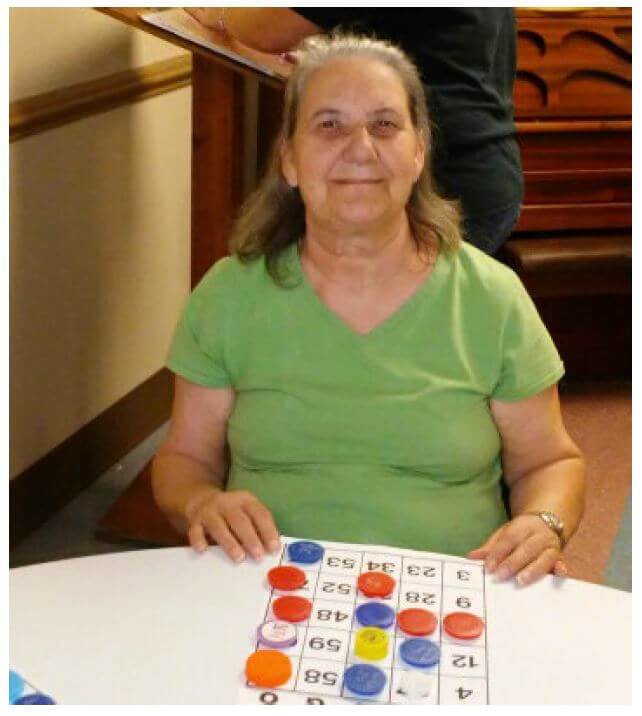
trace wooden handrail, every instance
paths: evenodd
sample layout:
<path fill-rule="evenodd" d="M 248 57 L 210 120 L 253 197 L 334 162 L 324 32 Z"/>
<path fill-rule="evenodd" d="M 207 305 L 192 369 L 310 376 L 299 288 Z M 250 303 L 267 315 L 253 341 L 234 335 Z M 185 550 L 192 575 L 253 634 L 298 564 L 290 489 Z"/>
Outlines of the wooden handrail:
<path fill-rule="evenodd" d="M 192 57 L 187 54 L 138 68 L 119 72 L 108 76 L 40 94 L 10 103 L 10 142 L 99 113 L 127 104 L 145 99 L 190 85 L 192 70 Z"/>

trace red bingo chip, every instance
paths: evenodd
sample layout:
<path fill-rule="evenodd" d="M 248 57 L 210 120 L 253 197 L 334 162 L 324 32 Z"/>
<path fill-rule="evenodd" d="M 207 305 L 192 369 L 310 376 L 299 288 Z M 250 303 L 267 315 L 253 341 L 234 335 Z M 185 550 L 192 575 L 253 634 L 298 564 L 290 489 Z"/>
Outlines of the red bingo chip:
<path fill-rule="evenodd" d="M 447 615 L 443 618 L 443 626 L 447 634 L 457 639 L 474 639 L 478 637 L 482 634 L 484 627 L 484 622 L 477 616 L 473 614 L 462 612 L 454 612 Z"/>
<path fill-rule="evenodd" d="M 309 617 L 312 609 L 312 604 L 309 600 L 302 597 L 294 596 L 282 596 L 275 600 L 272 605 L 272 609 L 275 616 L 280 620 L 290 622 L 299 622 L 303 621 Z"/>
<path fill-rule="evenodd" d="M 395 585 L 395 580 L 386 573 L 385 572 L 366 572 L 360 575 L 358 579 L 358 587 L 363 594 L 368 597 L 384 597 L 388 596 L 393 592 Z"/>
<path fill-rule="evenodd" d="M 306 575 L 301 569 L 291 566 L 278 566 L 269 570 L 267 575 L 268 581 L 272 588 L 284 591 L 291 591 L 303 587 L 306 581 Z"/>
<path fill-rule="evenodd" d="M 433 613 L 428 610 L 417 608 L 410 608 L 399 612 L 397 616 L 397 624 L 402 631 L 412 636 L 424 636 L 432 634 L 435 630 L 437 625 L 437 618 Z"/>

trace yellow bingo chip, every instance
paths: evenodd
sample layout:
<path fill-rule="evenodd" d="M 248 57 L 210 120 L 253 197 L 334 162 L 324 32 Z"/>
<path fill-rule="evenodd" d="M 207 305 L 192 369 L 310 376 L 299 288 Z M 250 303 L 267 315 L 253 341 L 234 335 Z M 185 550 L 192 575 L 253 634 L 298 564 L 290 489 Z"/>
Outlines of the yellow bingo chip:
<path fill-rule="evenodd" d="M 388 652 L 388 645 L 389 641 L 388 634 L 383 630 L 377 627 L 366 627 L 357 631 L 355 642 L 355 651 L 356 655 L 364 659 L 373 661 L 385 658 Z"/>

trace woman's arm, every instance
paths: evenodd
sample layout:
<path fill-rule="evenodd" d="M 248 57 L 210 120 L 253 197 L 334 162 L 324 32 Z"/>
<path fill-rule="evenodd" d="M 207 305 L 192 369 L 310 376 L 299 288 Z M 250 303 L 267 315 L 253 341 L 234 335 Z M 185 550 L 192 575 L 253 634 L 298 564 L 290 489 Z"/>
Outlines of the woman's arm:
<path fill-rule="evenodd" d="M 231 558 L 240 562 L 248 551 L 255 559 L 261 559 L 265 550 L 274 551 L 279 548 L 278 533 L 270 512 L 251 493 L 244 491 L 224 492 L 226 474 L 225 453 L 227 422 L 234 406 L 235 392 L 230 388 L 214 389 L 202 387 L 177 376 L 169 434 L 158 450 L 152 465 L 152 483 L 155 500 L 170 521 L 179 531 L 187 533 L 191 545 L 200 552 L 207 548 L 207 535 L 211 536 Z"/>
<path fill-rule="evenodd" d="M 502 440 L 502 460 L 505 480 L 508 486 L 512 520 L 491 535 L 484 545 L 469 554 L 470 558 L 483 558 L 489 571 L 501 578 L 517 575 L 518 581 L 524 585 L 551 571 L 560 557 L 562 546 L 558 537 L 539 517 L 529 513 L 547 510 L 559 516 L 564 524 L 564 543 L 575 531 L 582 516 L 584 504 L 584 460 L 581 452 L 568 434 L 563 424 L 556 385 L 530 398 L 510 403 L 491 399 L 490 408 Z"/>
<path fill-rule="evenodd" d="M 183 9 L 204 25 L 213 29 L 221 29 L 222 24 L 227 33 L 243 44 L 265 53 L 281 53 L 290 49 L 307 36 L 321 31 L 319 27 L 287 7 L 220 7 L 196 8 L 186 7 Z"/>

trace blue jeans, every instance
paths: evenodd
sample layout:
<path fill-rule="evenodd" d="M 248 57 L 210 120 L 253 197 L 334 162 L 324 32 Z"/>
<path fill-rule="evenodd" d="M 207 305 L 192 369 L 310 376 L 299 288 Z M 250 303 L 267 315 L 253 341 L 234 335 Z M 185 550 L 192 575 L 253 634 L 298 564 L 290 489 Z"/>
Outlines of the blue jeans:
<path fill-rule="evenodd" d="M 483 213 L 478 212 L 469 216 L 464 219 L 464 239 L 490 255 L 495 254 L 506 240 L 519 219 L 521 204 L 515 204 L 508 207 L 493 210 Z"/>

